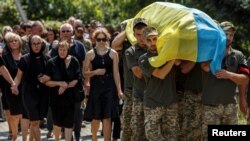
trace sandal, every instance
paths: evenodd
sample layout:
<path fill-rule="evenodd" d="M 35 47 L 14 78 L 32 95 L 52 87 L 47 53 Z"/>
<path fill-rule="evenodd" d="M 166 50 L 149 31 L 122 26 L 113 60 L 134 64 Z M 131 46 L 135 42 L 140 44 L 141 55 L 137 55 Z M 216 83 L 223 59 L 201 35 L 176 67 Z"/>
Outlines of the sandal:
<path fill-rule="evenodd" d="M 47 136 L 47 138 L 52 138 L 53 136 L 52 131 L 48 131 Z"/>
<path fill-rule="evenodd" d="M 12 134 L 11 132 L 10 132 L 7 139 L 10 140 L 12 140 L 13 135 Z"/>

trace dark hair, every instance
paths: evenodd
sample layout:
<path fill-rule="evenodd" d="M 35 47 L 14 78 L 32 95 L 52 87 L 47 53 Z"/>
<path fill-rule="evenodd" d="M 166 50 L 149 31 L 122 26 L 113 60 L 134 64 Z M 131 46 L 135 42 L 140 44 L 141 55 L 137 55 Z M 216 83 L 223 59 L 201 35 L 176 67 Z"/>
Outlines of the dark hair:
<path fill-rule="evenodd" d="M 111 36 L 107 29 L 102 27 L 98 28 L 93 32 L 93 34 L 92 38 L 94 39 L 100 34 L 104 34 L 104 36 L 108 39 L 112 38 L 111 37 Z"/>
<path fill-rule="evenodd" d="M 140 23 L 136 24 L 133 28 L 133 31 L 135 29 L 140 30 L 148 26 L 144 23 Z"/>

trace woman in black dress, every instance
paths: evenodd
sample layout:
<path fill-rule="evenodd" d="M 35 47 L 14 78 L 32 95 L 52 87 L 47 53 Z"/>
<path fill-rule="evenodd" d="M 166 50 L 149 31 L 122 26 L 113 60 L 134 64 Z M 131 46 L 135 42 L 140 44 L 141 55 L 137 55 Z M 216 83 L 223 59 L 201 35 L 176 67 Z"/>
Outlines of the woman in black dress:
<path fill-rule="evenodd" d="M 15 85 L 15 84 L 10 74 L 5 65 L 5 63 L 2 57 L 2 54 L 3 50 L 4 49 L 0 48 L 0 76 L 1 74 L 0 79 L 0 84 L 1 92 L 4 88 L 4 81 L 6 81 L 13 86 Z M 10 125 L 10 111 L 6 98 L 7 97 L 3 94 L 1 97 L 3 109 L 6 120 L 8 124 L 9 132 L 8 139 L 12 139 L 12 133 Z"/>
<path fill-rule="evenodd" d="M 5 65 L 8 70 L 13 80 L 16 75 L 18 68 L 18 64 L 22 55 L 21 52 L 22 41 L 20 36 L 14 33 L 10 32 L 8 32 L 5 37 L 6 42 L 6 46 L 4 50 L 3 56 L 4 62 L 5 60 L 6 65 Z M 22 117 L 22 96 L 19 88 L 19 93 L 13 94 L 11 90 L 11 85 L 6 81 L 4 81 L 4 84 L 3 93 L 6 97 L 6 100 L 10 109 L 10 123 L 12 131 L 12 140 L 15 141 L 17 138 L 18 129 L 18 125 Z"/>
<path fill-rule="evenodd" d="M 30 53 L 23 55 L 18 65 L 18 71 L 16 76 L 14 80 L 17 86 L 22 82 L 22 95 L 24 107 L 28 115 L 28 117 L 30 121 L 30 132 L 34 134 L 35 135 L 33 135 L 36 141 L 40 141 L 41 139 L 41 133 L 39 128 L 40 120 L 41 120 L 45 117 L 47 113 L 48 101 L 48 93 L 47 88 L 44 84 L 47 80 L 48 82 L 48 77 L 40 75 L 45 73 L 45 67 L 49 59 L 49 57 L 43 54 L 43 52 L 46 46 L 41 37 L 37 35 L 35 35 L 30 37 L 29 42 Z M 13 88 L 13 89 L 17 90 L 17 87 Z"/>
<path fill-rule="evenodd" d="M 110 35 L 105 28 L 99 28 L 94 31 L 93 35 L 93 39 L 95 39 L 96 43 L 96 47 L 88 52 L 85 59 L 84 64 L 84 75 L 86 79 L 90 78 L 90 82 L 84 83 L 90 83 L 90 91 L 86 109 L 84 115 L 84 119 L 91 121 L 92 139 L 93 141 L 97 141 L 97 132 L 99 128 L 100 121 L 104 122 L 103 123 L 104 141 L 111 141 L 111 118 L 114 118 L 114 116 L 119 116 L 117 110 L 115 110 L 116 106 L 115 104 L 118 99 L 118 95 L 121 99 L 123 94 L 121 88 L 118 64 L 119 61 L 117 52 L 109 47 L 109 43 Z"/>
<path fill-rule="evenodd" d="M 51 79 L 45 84 L 50 87 L 51 87 L 50 99 L 50 103 L 54 125 L 53 127 L 55 138 L 56 141 L 59 141 L 59 137 L 61 133 L 61 128 L 64 127 L 65 129 L 65 140 L 67 141 L 71 141 L 72 137 L 72 132 L 74 116 L 74 103 L 75 91 L 77 82 L 81 79 L 80 65 L 76 58 L 70 55 L 69 54 L 69 43 L 66 41 L 61 41 L 58 45 L 58 56 L 55 57 L 51 59 L 50 60 L 47 66 L 46 73 L 46 75 Z"/>

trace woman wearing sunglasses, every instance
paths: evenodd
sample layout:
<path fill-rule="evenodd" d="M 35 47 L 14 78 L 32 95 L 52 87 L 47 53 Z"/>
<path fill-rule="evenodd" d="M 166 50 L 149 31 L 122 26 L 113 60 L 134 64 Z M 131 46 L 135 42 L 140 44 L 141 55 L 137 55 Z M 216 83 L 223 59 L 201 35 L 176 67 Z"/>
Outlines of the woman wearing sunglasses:
<path fill-rule="evenodd" d="M 118 100 L 118 96 L 121 100 L 123 94 L 121 88 L 120 81 L 120 77 L 118 69 L 118 53 L 114 50 L 109 47 L 109 43 L 110 35 L 105 28 L 99 28 L 94 31 L 93 35 L 93 39 L 95 39 L 96 47 L 90 50 L 86 55 L 84 63 L 84 77 L 89 81 L 86 83 L 90 83 L 89 99 L 88 100 L 86 109 L 84 115 L 85 120 L 91 121 L 92 140 L 97 141 L 97 132 L 99 128 L 100 120 L 103 123 L 104 141 L 111 141 L 111 118 L 118 116 L 118 111 L 114 108 L 116 108 L 116 103 Z"/>

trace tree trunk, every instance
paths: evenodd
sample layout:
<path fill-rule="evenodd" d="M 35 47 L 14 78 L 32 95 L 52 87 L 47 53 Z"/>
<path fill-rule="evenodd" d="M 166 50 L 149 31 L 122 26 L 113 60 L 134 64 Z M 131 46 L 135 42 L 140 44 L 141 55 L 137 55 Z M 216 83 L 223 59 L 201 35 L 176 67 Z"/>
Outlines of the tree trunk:
<path fill-rule="evenodd" d="M 27 16 L 25 12 L 22 8 L 21 5 L 20 0 L 15 0 L 15 2 L 17 10 L 19 13 L 21 17 L 23 22 L 27 22 L 28 21 Z"/>

